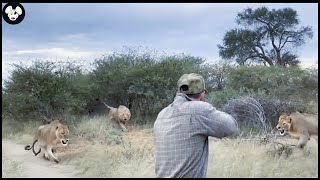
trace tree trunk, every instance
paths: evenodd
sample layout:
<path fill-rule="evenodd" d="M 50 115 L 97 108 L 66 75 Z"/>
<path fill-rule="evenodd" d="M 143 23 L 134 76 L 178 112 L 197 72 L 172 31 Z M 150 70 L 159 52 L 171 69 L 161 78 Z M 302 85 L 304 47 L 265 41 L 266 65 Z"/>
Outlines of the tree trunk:
<path fill-rule="evenodd" d="M 276 64 L 280 66 L 286 67 L 286 62 L 282 60 L 280 50 L 276 50 L 277 60 Z"/>
<path fill-rule="evenodd" d="M 269 57 L 264 57 L 263 59 L 271 66 L 273 66 L 274 65 L 272 61 Z"/>

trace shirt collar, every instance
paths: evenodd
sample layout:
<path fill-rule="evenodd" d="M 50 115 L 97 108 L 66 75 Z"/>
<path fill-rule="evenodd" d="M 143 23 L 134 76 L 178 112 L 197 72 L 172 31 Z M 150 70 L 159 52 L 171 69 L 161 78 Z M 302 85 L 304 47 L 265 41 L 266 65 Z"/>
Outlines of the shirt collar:
<path fill-rule="evenodd" d="M 191 101 L 193 100 L 186 95 L 187 94 L 177 92 L 176 96 L 174 100 L 174 102 L 179 102 L 177 103 L 181 102 L 179 103 L 184 102 Z"/>

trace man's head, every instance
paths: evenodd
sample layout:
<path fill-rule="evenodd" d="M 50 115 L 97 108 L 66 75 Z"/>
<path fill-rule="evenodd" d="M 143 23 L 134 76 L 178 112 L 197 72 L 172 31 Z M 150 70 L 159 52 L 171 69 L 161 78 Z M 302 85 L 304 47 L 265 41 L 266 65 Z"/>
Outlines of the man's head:
<path fill-rule="evenodd" d="M 183 93 L 194 99 L 198 99 L 199 100 L 204 101 L 206 89 L 205 90 L 205 85 L 204 78 L 200 75 L 195 73 L 191 73 L 189 74 L 184 74 L 183 77 L 182 75 L 178 81 L 177 86 L 178 84 L 178 92 Z"/>

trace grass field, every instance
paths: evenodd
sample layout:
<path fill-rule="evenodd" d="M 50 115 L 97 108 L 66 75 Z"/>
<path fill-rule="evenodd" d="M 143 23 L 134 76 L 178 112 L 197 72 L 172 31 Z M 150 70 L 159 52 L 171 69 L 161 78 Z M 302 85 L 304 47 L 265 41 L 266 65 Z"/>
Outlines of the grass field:
<path fill-rule="evenodd" d="M 128 127 L 129 131 L 124 133 L 119 129 L 108 124 L 103 117 L 92 118 L 84 117 L 74 126 L 70 126 L 70 145 L 66 148 L 59 148 L 57 153 L 62 162 L 58 165 L 72 165 L 80 173 L 76 174 L 81 177 L 126 177 L 130 178 L 141 177 L 155 177 L 154 168 L 152 124 L 144 127 L 132 126 Z M 210 150 L 207 177 L 252 177 L 256 178 L 261 177 L 318 177 L 318 144 L 312 138 L 308 143 L 305 149 L 301 150 L 278 144 L 275 141 L 285 144 L 292 144 L 297 141 L 289 138 L 276 139 L 272 139 L 268 142 L 258 139 L 246 139 L 240 138 L 229 140 L 220 140 L 210 139 Z M 28 144 L 32 142 L 33 135 L 38 123 L 18 124 L 11 121 L 3 120 L 2 133 L 3 138 L 17 143 Z M 9 159 L 2 159 L 2 169 L 3 177 L 9 177 L 18 176 L 19 172 L 19 162 L 13 161 Z"/>

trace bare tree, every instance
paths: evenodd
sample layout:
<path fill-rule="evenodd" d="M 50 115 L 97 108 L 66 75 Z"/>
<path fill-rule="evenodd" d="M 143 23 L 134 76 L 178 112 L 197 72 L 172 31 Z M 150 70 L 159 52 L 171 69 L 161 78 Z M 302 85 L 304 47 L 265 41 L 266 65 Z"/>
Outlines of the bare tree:
<path fill-rule="evenodd" d="M 251 97 L 241 97 L 236 99 L 231 100 L 226 104 L 224 105 L 223 110 L 227 112 L 233 116 L 238 122 L 241 122 L 247 125 L 256 125 L 262 129 L 262 134 L 267 135 L 271 132 L 272 128 L 270 121 L 269 122 L 265 116 L 265 113 L 263 108 L 259 102 L 255 99 Z"/>

